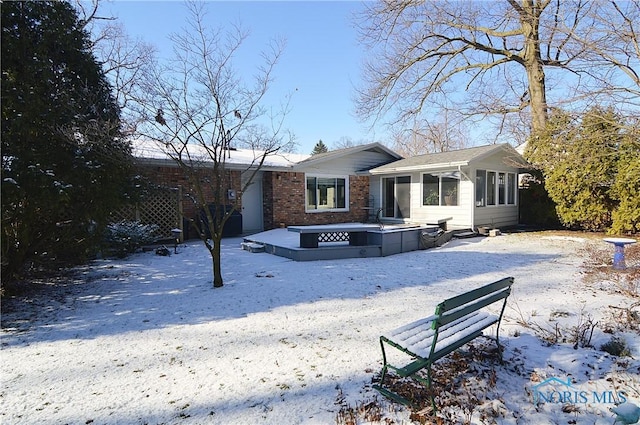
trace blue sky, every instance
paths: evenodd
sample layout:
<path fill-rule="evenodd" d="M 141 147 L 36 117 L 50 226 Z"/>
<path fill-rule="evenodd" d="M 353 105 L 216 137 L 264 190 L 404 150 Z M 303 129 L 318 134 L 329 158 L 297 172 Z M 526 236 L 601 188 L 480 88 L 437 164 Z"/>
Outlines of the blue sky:
<path fill-rule="evenodd" d="M 287 44 L 284 55 L 275 72 L 276 79 L 269 92 L 269 98 L 278 103 L 292 92 L 291 111 L 286 119 L 286 126 L 296 134 L 299 153 L 309 153 L 320 138 L 329 148 L 343 137 L 351 138 L 356 142 L 363 140 L 388 142 L 383 134 L 370 131 L 369 126 L 360 122 L 355 116 L 353 99 L 355 86 L 359 85 L 363 55 L 367 54 L 358 43 L 357 31 L 354 26 L 353 13 L 361 9 L 362 3 L 354 1 L 257 1 L 210 1 L 207 5 L 211 26 L 224 28 L 238 22 L 252 33 L 244 46 L 258 53 L 267 47 L 269 40 L 278 37 L 284 38 Z M 168 37 L 171 33 L 179 32 L 185 25 L 187 13 L 185 5 L 180 1 L 115 1 L 104 6 L 104 10 L 120 20 L 131 37 L 139 37 L 156 46 L 161 55 L 169 55 L 172 47 Z M 256 69 L 260 61 L 243 60 L 235 63 L 238 68 Z"/>

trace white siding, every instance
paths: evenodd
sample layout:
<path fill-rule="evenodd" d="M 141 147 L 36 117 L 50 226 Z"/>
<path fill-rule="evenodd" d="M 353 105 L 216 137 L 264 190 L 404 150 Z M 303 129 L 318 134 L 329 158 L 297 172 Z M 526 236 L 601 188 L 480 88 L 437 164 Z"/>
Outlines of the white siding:
<path fill-rule="evenodd" d="M 474 227 L 483 226 L 491 226 L 499 228 L 518 224 L 519 220 L 519 206 L 518 192 L 516 188 L 516 196 L 515 205 L 488 205 L 481 207 L 475 207 L 475 203 L 472 204 L 474 209 L 473 213 L 474 217 L 473 223 Z M 476 170 L 482 170 L 510 173 L 515 173 L 517 182 L 518 169 L 503 160 L 502 156 L 495 156 L 482 160 L 484 161 L 474 163 L 469 176 L 475 180 Z M 475 197 L 475 190 L 472 196 Z"/>
<path fill-rule="evenodd" d="M 518 198 L 516 189 L 516 205 L 500 205 L 479 207 L 475 207 L 475 181 L 477 169 L 508 173 L 515 173 L 517 182 L 518 168 L 506 161 L 504 153 L 500 152 L 475 163 L 470 167 L 444 169 L 440 168 L 431 170 L 425 167 L 424 171 L 407 173 L 396 173 L 382 176 L 380 175 L 370 176 L 370 194 L 374 197 L 374 207 L 380 207 L 382 191 L 381 182 L 384 177 L 411 175 L 411 217 L 405 221 L 415 223 L 428 223 L 449 217 L 453 218 L 448 222 L 448 229 L 454 229 L 477 228 L 478 226 L 491 225 L 498 227 L 510 226 L 518 224 Z M 459 206 L 422 206 L 422 172 L 445 172 L 447 171 L 461 171 L 461 179 L 459 189 Z"/>

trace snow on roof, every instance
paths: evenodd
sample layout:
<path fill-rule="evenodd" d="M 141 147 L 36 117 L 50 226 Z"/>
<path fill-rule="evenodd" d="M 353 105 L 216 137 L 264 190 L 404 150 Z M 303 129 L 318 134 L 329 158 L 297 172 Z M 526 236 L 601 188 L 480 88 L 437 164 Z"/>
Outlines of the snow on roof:
<path fill-rule="evenodd" d="M 158 142 L 152 140 L 134 139 L 131 142 L 133 156 L 139 159 L 146 160 L 173 161 L 169 154 L 169 150 Z M 264 151 L 249 149 L 233 149 L 227 151 L 226 163 L 232 165 L 241 165 L 248 166 L 254 163 L 257 163 L 264 153 Z M 283 152 L 277 152 L 267 155 L 263 167 L 291 167 L 295 164 L 308 158 L 311 155 L 305 154 L 299 154 Z M 196 144 L 191 144 L 188 148 L 192 157 L 199 159 L 205 162 L 211 162 L 209 155 L 203 147 Z"/>

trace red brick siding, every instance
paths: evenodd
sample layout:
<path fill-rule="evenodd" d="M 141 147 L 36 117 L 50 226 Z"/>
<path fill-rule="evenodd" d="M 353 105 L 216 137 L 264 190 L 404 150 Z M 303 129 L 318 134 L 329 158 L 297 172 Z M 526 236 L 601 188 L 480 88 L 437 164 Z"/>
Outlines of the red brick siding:
<path fill-rule="evenodd" d="M 174 188 L 181 187 L 183 196 L 182 202 L 183 216 L 189 219 L 197 218 L 198 212 L 198 206 L 196 206 L 192 199 L 196 199 L 196 193 L 188 177 L 179 167 L 175 166 L 164 165 L 162 166 L 139 166 L 139 172 L 151 182 L 162 187 Z M 226 178 L 229 183 L 228 188 L 236 190 L 237 196 L 235 201 L 239 210 L 241 208 L 240 189 L 240 171 L 228 170 Z M 207 203 L 211 202 L 215 199 L 212 184 L 203 184 L 204 194 Z M 212 178 L 212 174 L 205 171 L 199 175 L 200 179 L 208 178 Z M 226 188 L 224 195 L 226 198 Z"/>
<path fill-rule="evenodd" d="M 367 205 L 369 194 L 369 178 L 365 176 L 349 176 L 349 211 L 339 212 L 305 213 L 305 195 L 306 185 L 304 173 L 266 172 L 264 175 L 263 190 L 265 198 L 264 213 L 264 226 L 265 230 L 292 225 L 329 224 L 351 222 L 361 222 L 366 219 L 367 213 L 363 208 Z"/>

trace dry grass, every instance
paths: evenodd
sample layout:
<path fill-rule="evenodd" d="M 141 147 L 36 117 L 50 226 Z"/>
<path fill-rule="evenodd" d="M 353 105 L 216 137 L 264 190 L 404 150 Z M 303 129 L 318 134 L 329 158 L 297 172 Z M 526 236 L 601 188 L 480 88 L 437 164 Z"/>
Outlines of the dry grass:
<path fill-rule="evenodd" d="M 410 418 L 413 423 L 432 425 L 463 423 L 469 423 L 474 412 L 480 412 L 481 418 L 500 417 L 503 413 L 502 404 L 494 392 L 497 379 L 496 367 L 500 367 L 500 358 L 495 342 L 481 338 L 475 340 L 437 362 L 432 369 L 433 385 L 432 389 L 438 406 L 438 412 L 433 412 L 431 406 L 430 391 L 420 382 L 407 378 L 400 378 L 390 373 L 386 379 L 386 384 L 390 390 L 410 400 L 414 404 L 411 408 Z M 342 425 L 358 424 L 362 421 L 372 421 L 371 411 L 382 413 L 385 406 L 395 404 L 385 401 L 374 400 L 380 407 L 374 411 L 368 402 L 361 402 L 357 408 L 352 408 L 342 414 L 343 419 L 346 415 L 350 420 L 336 420 L 337 424 Z M 377 374 L 373 379 L 373 383 L 377 383 L 380 379 Z M 460 415 L 461 411 L 464 417 L 461 422 Z"/>

